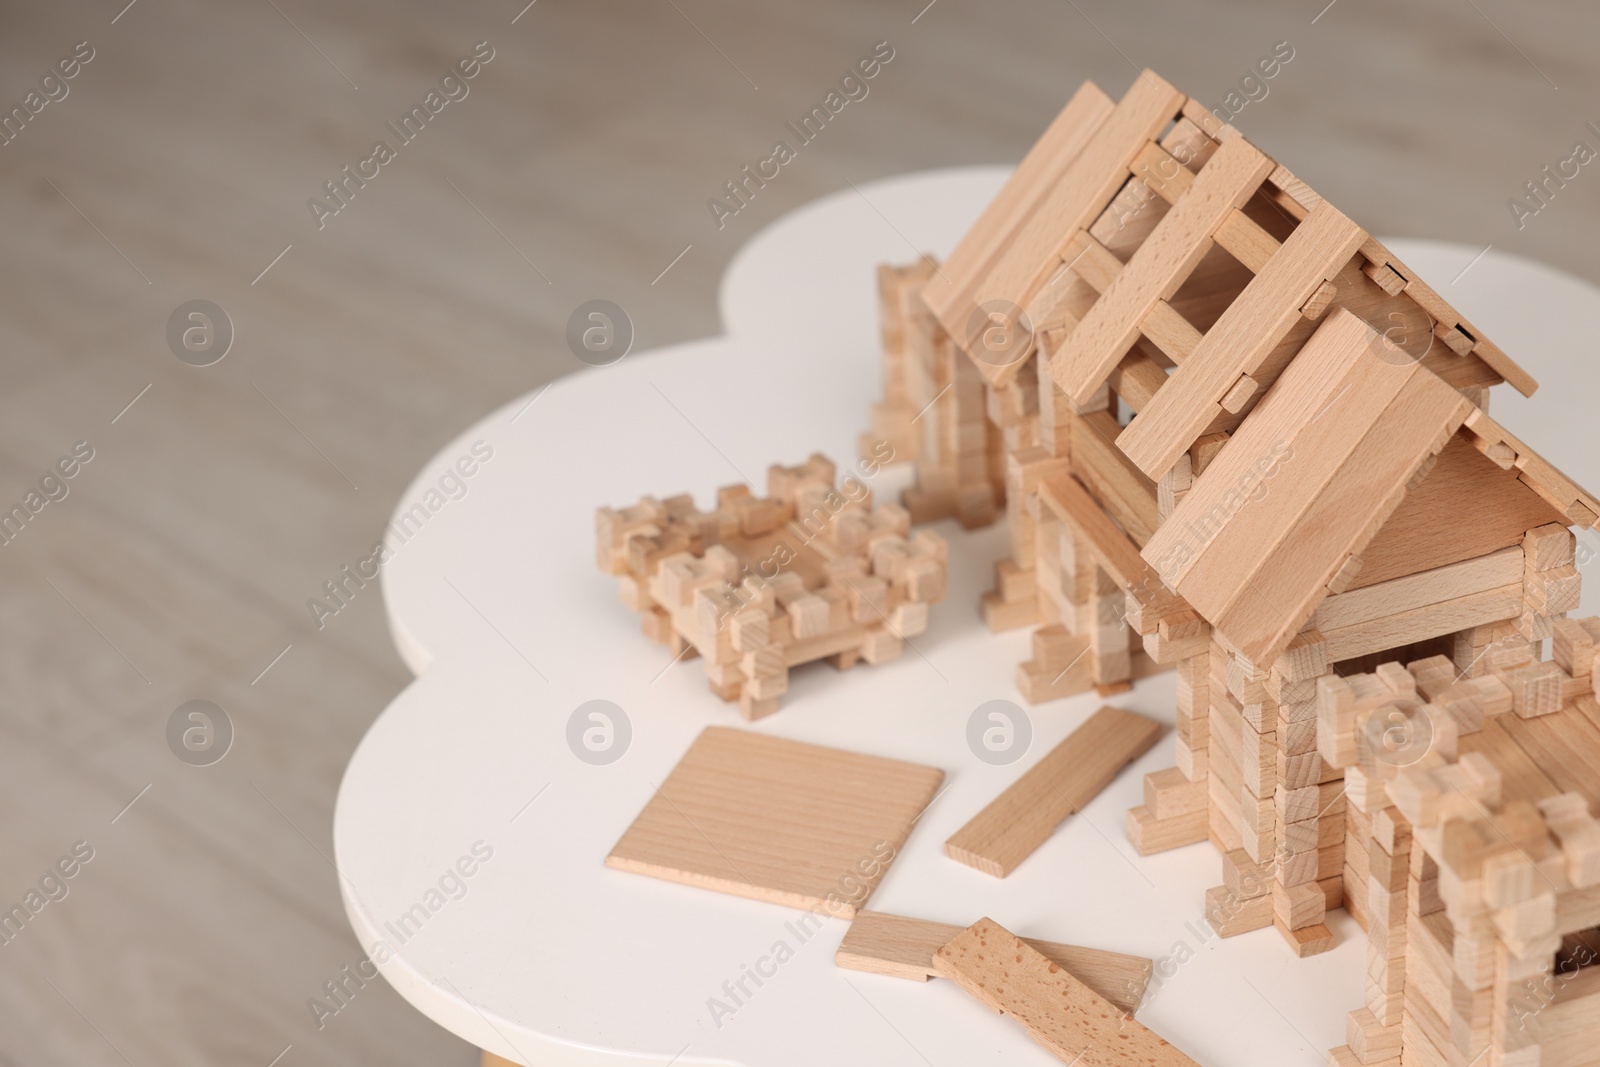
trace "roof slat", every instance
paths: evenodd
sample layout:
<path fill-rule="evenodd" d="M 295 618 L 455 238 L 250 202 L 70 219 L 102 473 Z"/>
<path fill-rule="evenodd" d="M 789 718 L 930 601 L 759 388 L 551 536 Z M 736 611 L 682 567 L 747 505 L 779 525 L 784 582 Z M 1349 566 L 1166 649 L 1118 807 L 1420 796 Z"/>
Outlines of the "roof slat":
<path fill-rule="evenodd" d="M 1252 374 L 1300 317 L 1300 308 L 1324 282 L 1336 276 L 1367 234 L 1331 206 L 1322 205 L 1301 224 L 1225 312 L 1146 409 L 1119 435 L 1118 445 L 1149 477 L 1160 478 L 1218 415 L 1224 395 L 1244 375 Z"/>
<path fill-rule="evenodd" d="M 1178 202 L 1170 210 L 1051 360 L 1051 373 L 1068 397 L 1085 404 L 1135 341 L 1142 322 L 1158 302 L 1172 297 L 1211 247 L 1213 234 L 1228 216 L 1247 201 L 1274 166 L 1271 160 L 1241 137 L 1224 143 Z"/>
<path fill-rule="evenodd" d="M 928 303 L 951 336 L 970 349 L 972 313 L 989 301 L 1001 301 L 1022 309 L 1057 266 L 1063 246 L 1080 230 L 1090 224 L 1129 179 L 1129 165 L 1140 149 L 1159 134 L 1180 109 L 1184 96 L 1152 71 L 1141 74 L 1113 112 L 1100 124 L 1043 199 L 968 287 L 952 297 L 935 288 Z"/>
<path fill-rule="evenodd" d="M 936 317 L 943 319 L 950 305 L 978 285 L 1002 250 L 1045 200 L 1086 144 L 1117 106 L 1096 84 L 1086 81 L 1075 93 L 963 238 L 941 268 L 942 274 L 929 280 L 922 297 Z"/>

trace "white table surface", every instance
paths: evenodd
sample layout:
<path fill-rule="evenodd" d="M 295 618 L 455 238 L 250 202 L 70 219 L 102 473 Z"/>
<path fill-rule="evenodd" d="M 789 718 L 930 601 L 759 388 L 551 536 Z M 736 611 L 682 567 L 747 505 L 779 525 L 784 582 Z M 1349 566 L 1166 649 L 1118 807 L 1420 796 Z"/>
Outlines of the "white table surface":
<path fill-rule="evenodd" d="M 380 971 L 419 1010 L 473 1044 L 535 1067 L 630 1064 L 741 1064 L 747 1067 L 1039 1065 L 1059 1062 L 946 981 L 924 984 L 836 969 L 832 957 L 847 924 L 834 919 L 803 945 L 785 925 L 802 913 L 607 869 L 603 857 L 703 725 L 743 721 L 709 692 L 698 660 L 670 665 L 593 562 L 593 509 L 688 491 L 708 505 L 716 486 L 748 478 L 764 493 L 766 464 L 798 462 L 817 449 L 846 465 L 880 388 L 874 265 L 948 250 L 1006 177 L 1001 167 L 913 174 L 832 196 L 785 217 L 749 241 L 728 271 L 720 296 L 726 336 L 638 354 L 509 402 L 441 450 L 404 494 L 396 516 L 415 505 L 477 441 L 494 453 L 384 566 L 382 582 L 394 640 L 417 677 L 376 720 L 351 759 L 338 795 L 333 838 L 347 913 L 363 947 L 392 946 Z M 987 914 L 1018 933 L 1157 957 L 1169 972 L 1139 1017 L 1202 1063 L 1230 1067 L 1316 1065 L 1343 1039 L 1345 1011 L 1361 1004 L 1365 949 L 1361 932 L 1342 912 L 1331 922 L 1339 943 L 1331 953 L 1296 961 L 1271 928 L 1222 942 L 1203 924 L 1202 892 L 1220 881 L 1219 859 L 1208 844 L 1140 859 L 1124 839 L 1124 812 L 1140 802 L 1143 773 L 1172 764 L 1170 735 L 1002 881 L 944 858 L 941 841 L 1099 705 L 1093 694 L 1032 708 L 1032 751 L 1009 768 L 982 764 L 966 748 L 966 720 L 980 702 L 1018 698 L 1013 666 L 1028 655 L 1027 631 L 989 635 L 975 607 L 1005 546 L 1001 528 L 967 534 L 948 521 L 937 526 L 952 544 L 950 594 L 899 661 L 840 674 L 821 664 L 797 670 L 779 713 L 748 728 L 943 767 L 949 787 L 924 816 L 872 900 L 872 908 L 964 924 Z M 1397 239 L 1391 246 L 1545 383 L 1533 402 L 1496 390 L 1496 416 L 1581 482 L 1600 484 L 1590 339 L 1600 315 L 1600 290 L 1545 267 L 1492 251 L 1451 285 L 1480 249 Z M 571 712 L 593 698 L 623 707 L 633 734 L 623 757 L 601 767 L 577 759 L 566 740 Z M 708 1001 L 784 940 L 794 956 L 718 1026 Z M 1172 675 L 1143 682 L 1115 703 L 1172 722 Z M 442 876 L 481 841 L 493 857 L 431 897 Z M 429 913 L 420 930 L 401 945 L 388 927 L 419 902 Z M 902 464 L 868 482 L 891 501 L 910 475 Z"/>

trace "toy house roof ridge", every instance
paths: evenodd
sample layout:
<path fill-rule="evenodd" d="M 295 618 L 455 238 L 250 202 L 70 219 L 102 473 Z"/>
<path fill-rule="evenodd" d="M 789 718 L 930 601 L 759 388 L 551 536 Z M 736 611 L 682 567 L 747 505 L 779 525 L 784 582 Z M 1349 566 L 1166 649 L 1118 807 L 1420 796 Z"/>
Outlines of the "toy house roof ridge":
<path fill-rule="evenodd" d="M 921 294 L 926 305 L 993 386 L 1007 385 L 1034 349 L 1049 358 L 1056 382 L 1080 405 L 1129 359 L 1139 364 L 1143 381 L 1156 382 L 1151 370 L 1181 370 L 1204 333 L 1186 319 L 1179 290 L 1200 261 L 1218 244 L 1257 276 L 1274 266 L 1272 284 L 1251 285 L 1252 314 L 1237 313 L 1232 326 L 1252 333 L 1259 351 L 1289 330 L 1284 313 L 1327 298 L 1324 290 L 1359 252 L 1362 273 L 1385 294 L 1427 314 L 1441 353 L 1476 364 L 1474 383 L 1508 382 L 1527 396 L 1538 387 L 1534 379 L 1378 241 L 1344 217 L 1304 182 L 1154 72 L 1145 70 L 1118 103 L 1090 82 L 1080 87 Z M 982 348 L 996 320 L 1014 319 L 1032 333 L 1032 347 L 997 361 Z M 1219 386 L 1207 380 L 1204 399 L 1186 402 L 1186 423 L 1233 390 L 1243 405 L 1264 391 L 1245 381 L 1256 368 L 1246 367 Z M 1153 478 L 1174 453 L 1168 430 L 1159 443 L 1140 439 L 1149 429 L 1133 436 L 1130 455 Z M 1132 202 L 1143 242 L 1134 247 L 1105 248 L 1127 219 L 1120 201 Z M 1281 246 L 1309 221 L 1320 229 L 1316 241 L 1304 240 L 1280 263 Z M 1461 375 L 1442 354 L 1429 367 L 1452 379 Z M 1281 369 L 1265 351 L 1267 379 Z M 1221 373 L 1205 359 L 1208 376 Z"/>

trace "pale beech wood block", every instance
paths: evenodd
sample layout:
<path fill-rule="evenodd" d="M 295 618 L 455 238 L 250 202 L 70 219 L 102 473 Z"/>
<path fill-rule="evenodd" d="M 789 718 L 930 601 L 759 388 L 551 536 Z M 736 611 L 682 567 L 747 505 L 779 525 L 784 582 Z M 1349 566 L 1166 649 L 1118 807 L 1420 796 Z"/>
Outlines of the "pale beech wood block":
<path fill-rule="evenodd" d="M 1162 729 L 1158 722 L 1133 713 L 1107 706 L 1100 709 L 945 842 L 945 855 L 997 877 L 1004 877 L 1037 849 L 1067 816 L 1079 810 L 1110 783 L 1122 768 L 1152 748 Z"/>
<path fill-rule="evenodd" d="M 1155 483 L 1132 465 L 1113 443 L 1119 426 L 1111 412 L 1096 412 L 1073 419 L 1071 434 L 1071 473 L 1093 492 L 1105 511 L 1120 524 L 1134 542 L 1141 545 L 1151 537 L 1161 522 Z M 1063 470 L 1056 478 L 1067 474 Z"/>
<path fill-rule="evenodd" d="M 1379 524 L 1399 505 L 1416 465 L 1443 447 L 1470 405 L 1457 392 L 1418 366 L 1398 367 L 1383 360 L 1383 340 L 1354 314 L 1341 310 L 1330 314 L 1274 387 L 1143 550 L 1144 558 L 1253 663 L 1272 663 L 1327 593 L 1327 583 L 1374 538 Z M 1386 429 L 1368 433 L 1381 421 Z"/>
<path fill-rule="evenodd" d="M 1130 842 L 1138 853 L 1146 856 L 1206 840 L 1209 832 L 1209 812 L 1204 809 L 1159 818 L 1147 805 L 1129 809 L 1126 821 L 1126 831 Z M 1203 780 L 1195 784 L 1205 788 Z"/>
<path fill-rule="evenodd" d="M 1324 631 L 1337 629 L 1390 616 L 1469 595 L 1507 587 L 1523 580 L 1524 555 L 1520 548 L 1507 548 L 1487 555 L 1330 596 L 1319 606 L 1313 618 L 1314 625 Z"/>
<path fill-rule="evenodd" d="M 732 894 L 850 918 L 869 897 L 944 779 L 942 770 L 723 727 L 708 727 L 699 736 L 605 859 L 610 867 Z"/>
<path fill-rule="evenodd" d="M 1393 615 L 1323 632 L 1328 642 L 1329 656 L 1335 660 L 1348 659 L 1391 648 L 1406 642 L 1422 640 L 1497 621 L 1515 619 L 1520 612 L 1522 587 L 1518 583 L 1408 610 Z"/>
<path fill-rule="evenodd" d="M 1096 993 L 1082 981 L 992 921 L 984 918 L 958 935 L 936 953 L 933 967 L 988 1007 L 1014 1017 L 1040 1045 L 1067 1063 L 1140 1065 L 1144 1067 L 1182 1067 L 1196 1062 Z"/>
<path fill-rule="evenodd" d="M 836 954 L 836 963 L 844 968 L 921 981 L 937 976 L 933 961 L 935 953 L 963 931 L 961 926 L 865 910 L 857 913 Z M 1023 941 L 1048 959 L 1065 968 L 1096 993 L 1128 1013 L 1137 1009 L 1153 971 L 1153 961 L 1142 957 L 1028 938 Z"/>

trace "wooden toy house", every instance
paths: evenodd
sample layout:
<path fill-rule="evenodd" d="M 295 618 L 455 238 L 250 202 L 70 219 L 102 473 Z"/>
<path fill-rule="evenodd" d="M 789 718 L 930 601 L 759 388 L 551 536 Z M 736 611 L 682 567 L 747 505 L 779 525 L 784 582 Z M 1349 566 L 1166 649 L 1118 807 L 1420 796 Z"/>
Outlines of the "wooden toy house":
<path fill-rule="evenodd" d="M 1579 603 L 1571 528 L 1596 525 L 1600 504 L 1489 417 L 1489 389 L 1503 381 L 1529 396 L 1534 380 L 1374 238 L 1197 102 L 1145 71 L 1119 103 L 1087 83 L 1061 112 L 946 262 L 882 270 L 886 390 L 865 440 L 887 439 L 917 462 L 917 483 L 904 500 L 915 521 L 952 516 L 972 527 L 1004 514 L 1011 547 L 982 610 L 994 630 L 1033 626 L 1033 657 L 1018 668 L 1018 688 L 1033 702 L 1095 689 L 1108 694 L 1158 670 L 1177 670 L 1177 767 L 1148 777 L 1145 805 L 1129 814 L 1129 834 L 1142 853 L 1210 839 L 1223 855 L 1223 883 L 1208 894 L 1209 918 L 1224 936 L 1274 924 L 1301 956 L 1331 947 L 1325 912 L 1345 904 L 1370 933 L 1369 1001 L 1335 1063 L 1460 1064 L 1588 1064 L 1600 1029 L 1597 970 L 1558 993 L 1571 1007 L 1510 1030 L 1512 983 L 1554 974 L 1577 952 L 1569 938 L 1600 922 L 1594 811 L 1600 768 L 1600 706 L 1594 702 L 1593 626 L 1564 619 Z M 1594 761 L 1558 771 L 1547 762 L 1570 750 Z M 1539 659 L 1554 634 L 1557 659 Z"/>

